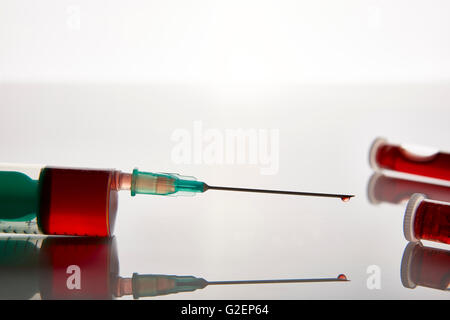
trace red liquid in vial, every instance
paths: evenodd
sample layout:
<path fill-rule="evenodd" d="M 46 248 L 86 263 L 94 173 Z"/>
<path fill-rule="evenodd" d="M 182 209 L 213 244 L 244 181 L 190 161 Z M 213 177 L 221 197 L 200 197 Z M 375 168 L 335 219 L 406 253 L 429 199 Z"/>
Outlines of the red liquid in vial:
<path fill-rule="evenodd" d="M 415 284 L 420 286 L 443 290 L 448 290 L 450 282 L 450 251 L 440 249 L 423 247 L 422 245 L 416 244 L 411 254 L 412 256 L 411 262 L 408 270 L 411 278 Z"/>
<path fill-rule="evenodd" d="M 431 199 L 450 202 L 450 187 L 446 186 L 420 182 L 411 180 L 407 180 L 384 176 L 383 174 L 375 178 L 376 179 L 371 191 L 370 191 L 374 201 L 379 201 L 397 204 L 408 200 L 415 193 L 420 193 Z"/>
<path fill-rule="evenodd" d="M 40 189 L 40 204 L 38 218 L 39 225 L 43 233 L 48 234 L 60 234 L 90 236 L 111 236 L 115 213 L 117 198 L 116 192 L 111 190 L 111 182 L 113 171 L 109 170 L 96 170 L 53 168 L 44 168 L 41 173 L 39 181 Z"/>
<path fill-rule="evenodd" d="M 450 180 L 450 154 L 440 152 L 428 157 L 423 157 L 422 160 L 419 156 L 410 155 L 401 146 L 387 145 L 381 145 L 376 153 L 376 161 L 380 168 L 403 172 L 418 175 L 446 180 Z"/>
<path fill-rule="evenodd" d="M 450 203 L 439 203 L 427 200 L 423 200 L 416 209 L 414 221 L 414 233 L 416 238 L 450 244 Z"/>

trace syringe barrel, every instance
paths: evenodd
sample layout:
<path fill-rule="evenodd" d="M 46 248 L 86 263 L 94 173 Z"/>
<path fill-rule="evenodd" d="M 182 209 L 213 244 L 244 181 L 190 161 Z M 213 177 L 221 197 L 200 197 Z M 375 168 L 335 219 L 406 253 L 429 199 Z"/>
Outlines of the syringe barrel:
<path fill-rule="evenodd" d="M 408 202 L 405 213 L 403 229 L 405 237 L 408 241 L 417 242 L 420 240 L 425 240 L 443 243 L 450 244 L 450 203 L 426 199 L 424 195 L 420 194 L 414 194 Z"/>
<path fill-rule="evenodd" d="M 114 187 L 116 182 L 116 171 L 110 170 L 63 168 L 35 165 L 22 165 L 0 164 L 0 232 L 65 235 L 100 236 L 110 236 L 113 232 L 115 218 L 117 207 L 117 191 Z"/>
<path fill-rule="evenodd" d="M 450 181 L 450 153 L 428 149 L 430 148 L 417 147 L 418 151 L 415 151 L 413 147 L 408 147 L 389 143 L 386 139 L 378 138 L 373 143 L 369 155 L 369 160 L 371 167 L 375 170 L 389 170 L 433 178 L 446 180 Z"/>

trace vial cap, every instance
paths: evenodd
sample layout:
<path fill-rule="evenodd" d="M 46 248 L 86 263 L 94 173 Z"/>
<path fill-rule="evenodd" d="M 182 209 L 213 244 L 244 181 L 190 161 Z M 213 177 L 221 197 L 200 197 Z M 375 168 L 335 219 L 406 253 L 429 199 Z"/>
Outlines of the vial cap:
<path fill-rule="evenodd" d="M 403 228 L 404 235 L 406 239 L 407 240 L 411 242 L 418 242 L 419 240 L 415 237 L 414 230 L 414 222 L 416 210 L 419 205 L 426 197 L 422 194 L 415 193 L 417 194 L 413 194 L 407 204 L 404 217 Z"/>
<path fill-rule="evenodd" d="M 376 171 L 380 170 L 380 168 L 377 163 L 376 160 L 376 155 L 378 150 L 380 146 L 387 143 L 387 141 L 385 138 L 379 137 L 375 139 L 370 148 L 369 155 L 369 163 L 371 168 Z"/>
<path fill-rule="evenodd" d="M 411 272 L 411 266 L 413 262 L 414 252 L 414 251 L 417 246 L 421 246 L 420 242 L 417 243 L 409 242 L 404 251 L 404 252 L 401 263 L 401 281 L 404 287 L 411 289 L 413 289 L 418 285 L 413 281 L 412 277 Z"/>
<path fill-rule="evenodd" d="M 377 198 L 375 194 L 375 187 L 377 184 L 378 179 L 382 176 L 382 174 L 378 172 L 374 172 L 370 178 L 367 188 L 367 196 L 370 203 L 374 205 L 377 205 L 381 203 L 381 201 L 377 199 Z"/>

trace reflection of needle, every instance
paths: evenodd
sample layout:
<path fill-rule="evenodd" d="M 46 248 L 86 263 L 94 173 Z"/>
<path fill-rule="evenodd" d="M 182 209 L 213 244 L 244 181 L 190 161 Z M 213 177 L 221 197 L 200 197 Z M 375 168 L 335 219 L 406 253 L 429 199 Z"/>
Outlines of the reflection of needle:
<path fill-rule="evenodd" d="M 305 196 L 328 197 L 341 198 L 341 200 L 346 201 L 350 200 L 351 197 L 354 197 L 354 195 L 336 194 L 319 193 L 305 192 L 287 191 L 277 190 L 255 189 L 243 188 L 227 187 L 217 186 L 213 186 L 205 185 L 205 191 L 209 189 L 214 190 L 234 191 L 245 192 L 269 193 L 277 194 L 296 195 Z"/>
<path fill-rule="evenodd" d="M 227 281 L 214 281 L 210 282 L 204 279 L 191 276 L 161 275 L 141 275 L 134 273 L 132 278 L 118 278 L 116 297 L 132 294 L 134 298 L 156 296 L 184 292 L 193 291 L 198 289 L 202 289 L 209 285 L 222 285 L 255 284 L 271 284 L 294 283 L 336 282 L 345 282 L 349 281 L 345 275 L 341 274 L 334 278 L 302 279 L 290 279 L 268 280 L 249 280 Z"/>
<path fill-rule="evenodd" d="M 253 280 L 231 281 L 216 281 L 208 282 L 208 285 L 226 285 L 249 284 L 270 284 L 293 283 L 300 283 L 323 282 L 335 282 L 350 281 L 344 275 L 340 275 L 336 278 L 330 278 L 308 279 L 291 279 L 269 280 Z"/>

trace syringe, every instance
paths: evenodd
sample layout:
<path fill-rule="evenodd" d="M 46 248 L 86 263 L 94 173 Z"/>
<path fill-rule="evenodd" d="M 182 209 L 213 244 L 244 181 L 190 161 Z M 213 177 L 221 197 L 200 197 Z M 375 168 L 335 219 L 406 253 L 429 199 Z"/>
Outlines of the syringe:
<path fill-rule="evenodd" d="M 106 236 L 112 235 L 117 207 L 117 192 L 121 190 L 128 190 L 133 197 L 137 194 L 166 195 L 191 194 L 202 193 L 208 190 L 240 191 L 340 198 L 344 201 L 348 201 L 353 195 L 254 189 L 214 186 L 211 186 L 192 177 L 182 176 L 177 174 L 163 173 L 142 172 L 136 169 L 129 173 L 111 169 L 88 169 L 42 166 L 29 166 L 5 164 L 0 166 L 0 232 L 29 233 L 37 233 L 61 235 Z"/>
<path fill-rule="evenodd" d="M 345 275 L 341 274 L 334 278 L 291 279 L 246 280 L 226 281 L 208 281 L 202 278 L 191 276 L 161 275 L 150 274 L 148 275 L 140 275 L 135 272 L 131 278 L 119 278 L 117 285 L 116 297 L 120 297 L 126 295 L 133 295 L 134 298 L 158 296 L 183 292 L 188 292 L 214 285 L 241 285 L 264 284 L 277 284 L 300 283 L 345 282 L 349 281 Z"/>

